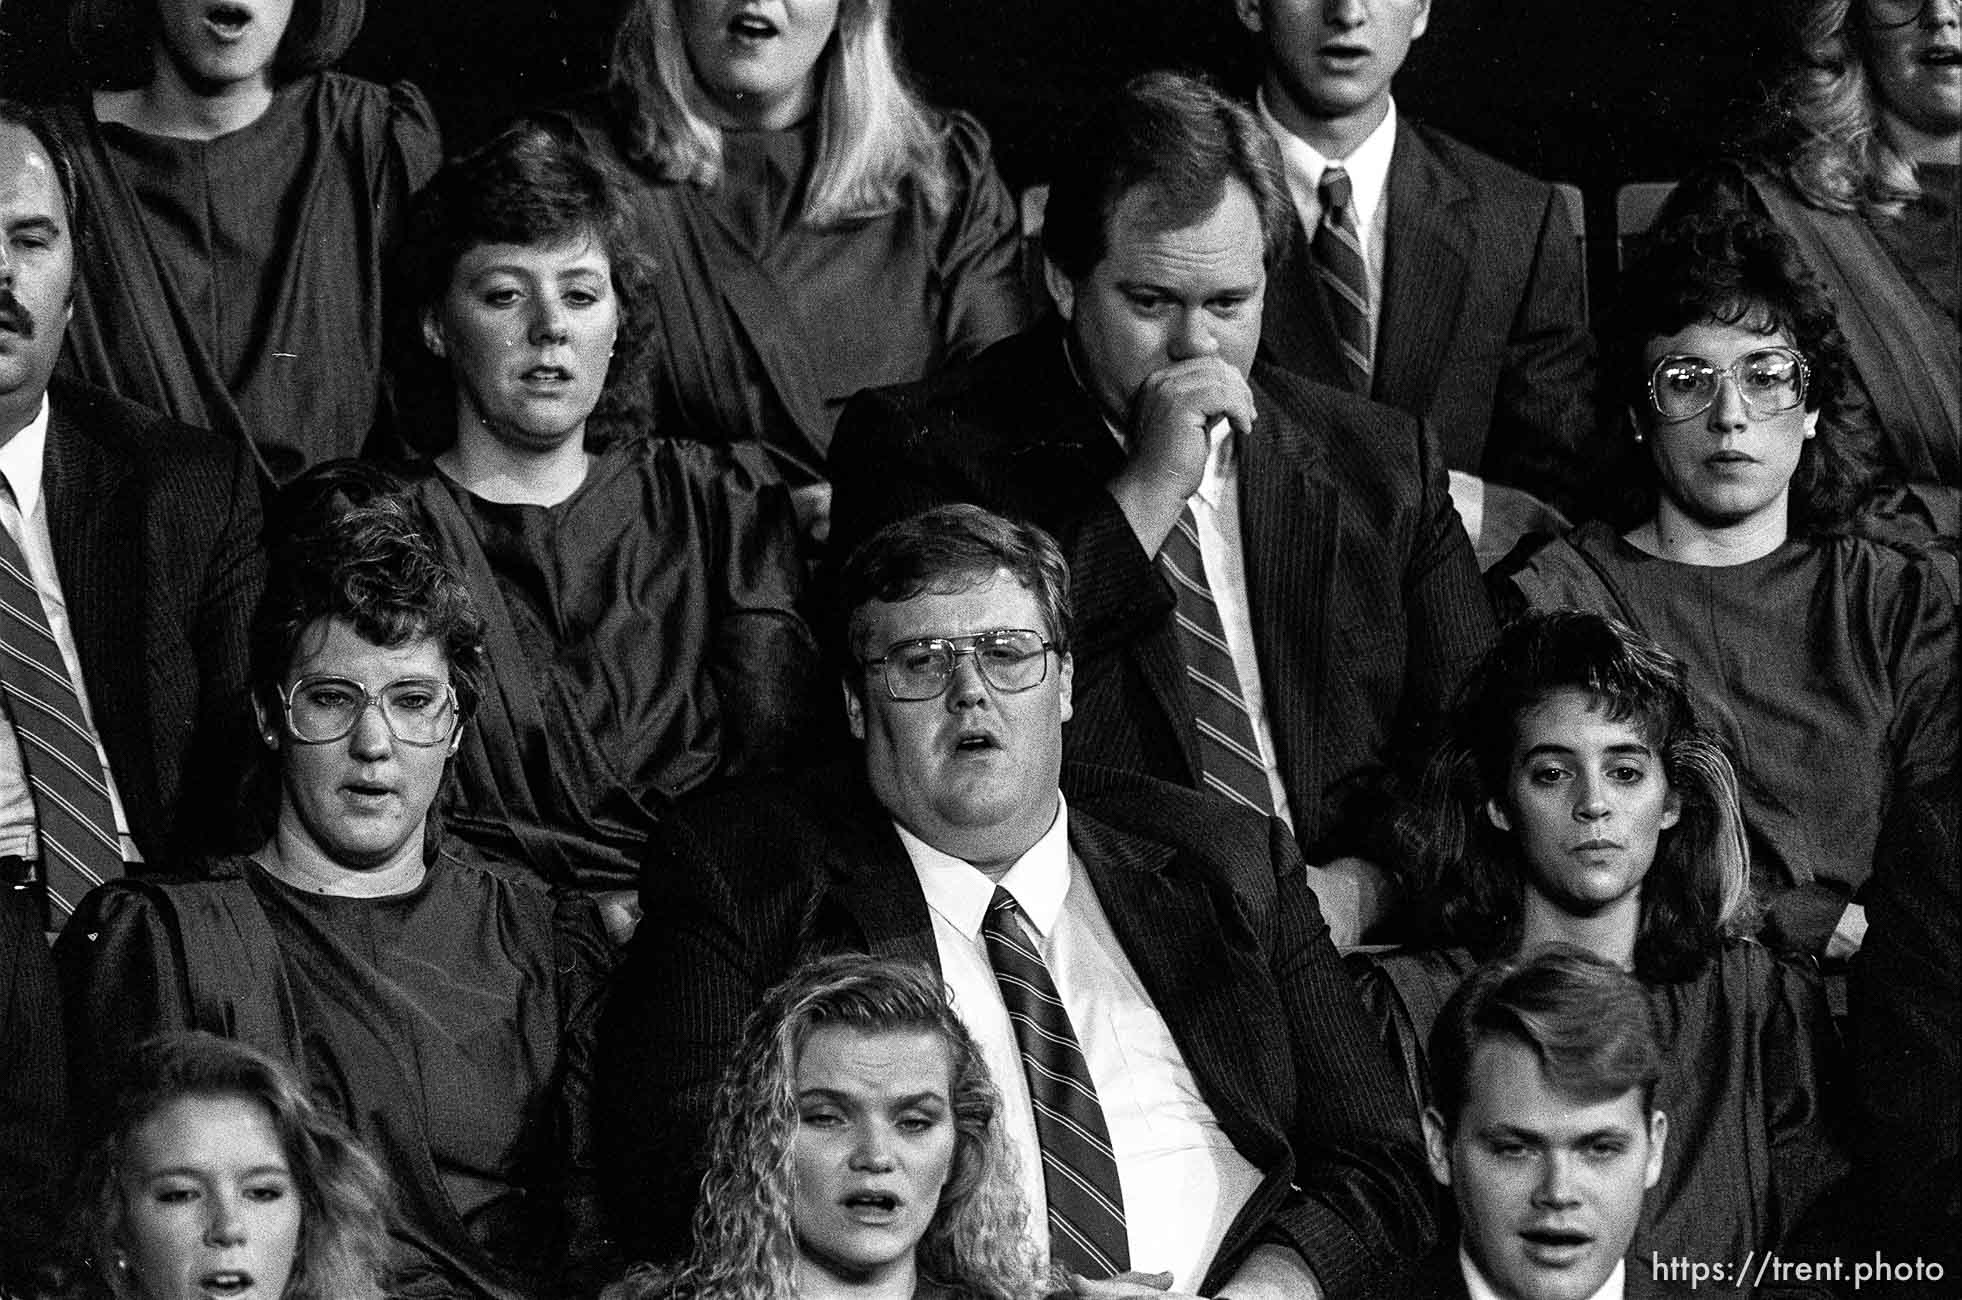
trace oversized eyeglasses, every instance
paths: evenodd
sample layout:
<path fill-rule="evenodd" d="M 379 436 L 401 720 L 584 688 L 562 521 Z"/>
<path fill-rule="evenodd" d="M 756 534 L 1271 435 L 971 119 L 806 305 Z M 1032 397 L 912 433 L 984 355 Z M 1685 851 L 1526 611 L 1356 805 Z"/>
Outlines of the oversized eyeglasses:
<path fill-rule="evenodd" d="M 1749 414 L 1759 417 L 1796 408 L 1803 403 L 1809 371 L 1804 359 L 1793 348 L 1778 346 L 1753 351 L 1722 368 L 1701 357 L 1685 355 L 1664 356 L 1653 368 L 1648 386 L 1652 406 L 1663 418 L 1674 421 L 1695 417 L 1715 404 L 1726 375 L 1733 382 Z"/>
<path fill-rule="evenodd" d="M 1925 15 L 1934 0 L 1864 0 L 1863 8 L 1866 24 L 1872 28 L 1886 29 L 1903 27 L 1915 23 Z"/>
<path fill-rule="evenodd" d="M 867 670 L 882 666 L 886 691 L 894 701 L 919 701 L 939 698 L 945 691 L 960 657 L 971 654 L 983 679 L 998 692 L 1016 693 L 1032 689 L 1046 679 L 1049 654 L 1055 644 L 1032 629 L 999 629 L 959 638 L 926 637 L 894 643 L 883 656 L 861 661 Z"/>
<path fill-rule="evenodd" d="M 350 734 L 368 708 L 377 707 L 391 736 L 400 743 L 424 748 L 449 742 L 458 722 L 457 698 L 452 684 L 428 679 L 405 679 L 392 682 L 372 693 L 363 684 L 340 677 L 310 676 L 295 681 L 282 698 L 288 732 L 301 743 L 322 744 L 341 740 Z"/>

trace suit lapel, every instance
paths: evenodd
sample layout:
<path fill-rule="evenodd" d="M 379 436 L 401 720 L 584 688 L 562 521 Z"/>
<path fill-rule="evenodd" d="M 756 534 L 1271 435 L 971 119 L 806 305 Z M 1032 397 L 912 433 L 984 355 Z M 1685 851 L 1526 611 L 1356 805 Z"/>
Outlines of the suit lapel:
<path fill-rule="evenodd" d="M 940 968 L 930 915 L 911 862 L 886 812 L 860 783 L 855 814 L 839 824 L 852 827 L 825 862 L 826 886 L 818 902 L 820 913 L 811 927 L 814 948 L 827 947 L 840 918 L 855 928 L 867 951 L 873 955 L 924 964 L 938 973 Z M 831 907 L 841 911 L 844 917 L 827 919 L 822 913 Z"/>
<path fill-rule="evenodd" d="M 1262 351 L 1273 363 L 1298 374 L 1346 388 L 1347 371 L 1340 349 L 1339 334 L 1331 308 L 1315 274 L 1310 249 L 1310 239 L 1296 210 L 1289 204 L 1290 233 L 1285 249 L 1268 276 L 1263 307 Z"/>
<path fill-rule="evenodd" d="M 1379 315 L 1373 397 L 1384 403 L 1412 413 L 1427 410 L 1455 332 L 1476 237 L 1461 208 L 1473 198 L 1460 179 L 1441 164 L 1407 121 L 1399 120 L 1387 189 L 1388 211 L 1382 311 Z"/>
<path fill-rule="evenodd" d="M 1319 431 L 1308 428 L 1307 413 L 1277 407 L 1268 390 L 1255 386 L 1262 407 L 1254 436 L 1243 440 L 1239 480 L 1242 545 L 1256 654 L 1279 764 L 1297 827 L 1311 829 L 1325 777 L 1317 768 L 1314 729 L 1329 725 L 1329 719 L 1313 717 L 1318 684 L 1326 680 L 1330 621 L 1321 614 L 1331 607 L 1339 557 L 1339 501 L 1323 465 L 1325 452 Z"/>

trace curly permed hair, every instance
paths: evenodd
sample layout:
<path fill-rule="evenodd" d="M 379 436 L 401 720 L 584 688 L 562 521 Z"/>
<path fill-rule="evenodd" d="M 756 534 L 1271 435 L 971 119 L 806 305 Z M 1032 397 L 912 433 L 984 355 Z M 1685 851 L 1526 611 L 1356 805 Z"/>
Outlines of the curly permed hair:
<path fill-rule="evenodd" d="M 1728 936 L 1753 933 L 1759 916 L 1749 881 L 1749 859 L 1735 773 L 1719 742 L 1698 721 L 1684 664 L 1649 638 L 1608 617 L 1573 609 L 1529 614 L 1509 626 L 1458 692 L 1445 737 L 1428 763 L 1415 806 L 1403 811 L 1398 829 L 1417 902 L 1417 923 L 1428 945 L 1465 945 L 1484 957 L 1512 951 L 1518 942 L 1530 875 L 1515 835 L 1496 827 L 1484 813 L 1488 802 L 1505 800 L 1521 717 L 1556 693 L 1572 689 L 1586 694 L 1612 721 L 1631 721 L 1657 755 L 1682 809 L 1676 826 L 1663 832 L 1643 886 L 1634 963 L 1641 978 L 1658 981 L 1685 979 L 1700 971 Z"/>
<path fill-rule="evenodd" d="M 441 309 L 460 259 L 469 249 L 486 244 L 557 246 L 593 239 L 605 253 L 619 309 L 619 328 L 606 382 L 586 425 L 586 445 L 593 450 L 650 433 L 652 423 L 645 357 L 652 346 L 652 266 L 635 231 L 633 213 L 615 170 L 586 145 L 569 123 L 548 113 L 523 116 L 478 150 L 447 162 L 414 201 L 405 235 L 391 263 L 396 290 L 389 329 L 391 378 L 408 440 L 419 452 L 432 457 L 453 444 L 456 428 L 452 372 L 448 363 L 432 354 L 424 343 L 424 317 Z"/>
<path fill-rule="evenodd" d="M 743 1039 L 718 1091 L 711 1128 L 711 1155 L 694 1218 L 694 1253 L 677 1271 L 636 1268 L 604 1300 L 654 1300 L 655 1296 L 700 1300 L 795 1300 L 798 1247 L 793 1213 L 792 1152 L 799 1121 L 796 1074 L 800 1051 L 816 1027 L 838 1025 L 872 1032 L 927 1031 L 948 1045 L 953 1067 L 949 1094 L 956 1130 L 954 1161 L 933 1220 L 915 1250 L 921 1278 L 962 1300 L 1034 1300 L 1047 1290 L 1025 1230 L 1026 1211 L 1017 1188 L 1014 1162 L 997 1122 L 999 1098 L 975 1043 L 948 1004 L 937 975 L 917 965 L 859 955 L 813 959 L 771 990 L 746 1023 Z"/>
<path fill-rule="evenodd" d="M 138 1046 L 124 1065 L 124 1082 L 105 1131 L 86 1156 L 78 1177 L 79 1232 L 116 1300 L 139 1300 L 148 1293 L 141 1280 L 110 1264 L 121 1251 L 127 1214 L 124 1181 L 131 1143 L 144 1124 L 168 1106 L 189 1098 L 240 1098 L 265 1109 L 301 1200 L 301 1227 L 292 1273 L 281 1300 L 381 1300 L 391 1246 L 388 1230 L 389 1184 L 379 1165 L 336 1118 L 318 1109 L 289 1068 L 253 1047 L 197 1030 L 160 1035 Z"/>
<path fill-rule="evenodd" d="M 1793 241 L 1768 219 L 1741 209 L 1691 211 L 1656 231 L 1624 278 L 1623 292 L 1607 334 L 1604 360 L 1610 391 L 1623 395 L 1639 431 L 1652 427 L 1645 351 L 1653 341 L 1705 321 L 1737 326 L 1766 336 L 1785 334 L 1807 363 L 1805 409 L 1819 413 L 1816 436 L 1806 440 L 1790 485 L 1789 528 L 1794 537 L 1817 537 L 1856 530 L 1859 506 L 1873 478 L 1873 432 L 1852 390 L 1849 354 L 1829 292 L 1810 271 Z M 1624 464 L 1610 470 L 1603 480 L 1631 485 L 1614 522 L 1632 526 L 1654 516 L 1661 489 L 1660 475 L 1647 449 L 1630 440 L 1617 451 Z"/>

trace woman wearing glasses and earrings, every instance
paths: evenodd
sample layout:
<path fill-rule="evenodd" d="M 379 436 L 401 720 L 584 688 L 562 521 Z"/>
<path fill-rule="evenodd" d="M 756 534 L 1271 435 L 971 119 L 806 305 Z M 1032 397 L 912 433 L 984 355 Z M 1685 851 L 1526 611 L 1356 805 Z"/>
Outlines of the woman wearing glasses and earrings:
<path fill-rule="evenodd" d="M 1621 464 L 1604 467 L 1605 480 L 1630 486 L 1629 512 L 1615 524 L 1597 520 L 1556 541 L 1528 541 L 1490 576 L 1501 609 L 1578 607 L 1615 616 L 1688 662 L 1699 708 L 1718 729 L 1738 768 L 1755 882 L 1769 903 L 1763 939 L 1781 950 L 1837 961 L 1858 951 L 1866 927 L 1861 888 L 1887 864 L 1875 859 L 1885 813 L 1896 793 L 1925 785 L 1953 799 L 1957 752 L 1956 592 L 1951 570 L 1862 536 L 1857 506 L 1867 484 L 1866 435 L 1848 393 L 1846 351 L 1828 296 L 1785 235 L 1763 218 L 1734 211 L 1690 216 L 1662 230 L 1629 277 L 1609 352 L 1610 380 L 1630 404 L 1630 429 Z"/>
<path fill-rule="evenodd" d="M 101 1122 L 130 1049 L 156 1033 L 194 1027 L 247 1042 L 294 1066 L 312 1092 L 377 1153 L 396 1188 L 394 1295 L 523 1298 L 591 1293 L 615 1264 L 602 1252 L 590 1176 L 589 1057 L 608 948 L 591 898 L 547 891 L 514 865 L 462 858 L 440 844 L 430 815 L 479 698 L 482 624 L 466 589 L 433 552 L 409 499 L 378 469 L 337 461 L 301 477 L 274 514 L 293 530 L 274 545 L 270 583 L 253 631 L 253 690 L 264 746 L 271 833 L 252 855 L 201 863 L 189 876 L 116 880 L 85 897 L 71 941 L 58 947 L 80 1131 L 87 1138 Z"/>

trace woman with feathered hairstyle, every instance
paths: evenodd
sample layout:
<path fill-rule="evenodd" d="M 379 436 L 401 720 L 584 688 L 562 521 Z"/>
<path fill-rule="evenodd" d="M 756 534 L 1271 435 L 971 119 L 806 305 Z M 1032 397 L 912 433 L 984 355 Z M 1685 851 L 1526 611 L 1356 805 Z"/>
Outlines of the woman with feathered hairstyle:
<path fill-rule="evenodd" d="M 1465 976 L 1484 961 L 1570 943 L 1633 971 L 1646 988 L 1669 1063 L 1654 1100 L 1671 1118 L 1663 1171 L 1630 1254 L 1776 1249 L 1811 1204 L 1843 1173 L 1820 1086 L 1833 1033 L 1817 976 L 1748 940 L 1755 916 L 1735 776 L 1723 750 L 1698 721 L 1685 666 L 1646 637 L 1596 613 L 1563 611 L 1530 615 L 1510 626 L 1461 689 L 1448 729 L 1400 826 L 1418 929 L 1428 947 L 1358 960 L 1358 982 L 1422 1109 L 1432 1098 L 1426 1043 L 1441 1008 Z"/>
<path fill-rule="evenodd" d="M 1026 316 L 1015 205 L 993 168 L 986 134 L 974 118 L 927 105 L 905 84 L 893 46 L 890 0 L 831 0 L 759 9 L 740 0 L 632 0 L 616 33 L 607 103 L 576 120 L 638 180 L 647 240 L 664 275 L 652 377 L 658 418 L 695 437 L 763 443 L 793 490 L 808 534 L 821 538 L 829 515 L 825 465 L 833 426 L 844 401 L 861 388 L 911 381 L 1019 330 Z"/>
<path fill-rule="evenodd" d="M 1962 206 L 1962 103 L 1955 90 L 1956 66 L 1962 62 L 1962 7 L 1954 0 L 1799 0 L 1779 8 L 1789 21 L 1789 63 L 1766 116 L 1750 129 L 1740 157 L 1684 182 L 1663 220 L 1691 211 L 1741 208 L 1769 216 L 1798 243 L 1800 252 L 1831 293 L 1850 347 L 1852 396 L 1868 408 L 1879 433 L 1886 513 L 1903 536 L 1955 538 L 1962 532 L 1962 275 L 1956 211 Z"/>
<path fill-rule="evenodd" d="M 822 1155 L 805 1149 L 832 1119 L 821 1104 L 809 1100 L 823 1036 L 843 1030 L 855 1042 L 897 1039 L 929 1048 L 909 1058 L 930 1077 L 944 1059 L 945 1078 L 933 1077 L 945 1114 L 930 1100 L 923 1111 L 929 1126 L 952 1126 L 951 1138 L 942 1137 L 944 1166 L 924 1158 L 901 1166 L 917 1180 L 924 1171 L 932 1207 L 920 1206 L 916 1238 L 899 1271 L 886 1277 L 895 1294 L 950 1300 L 1032 1300 L 1049 1292 L 1026 1232 L 1026 1215 L 998 1118 L 1000 1101 L 978 1048 L 948 1004 L 937 978 L 922 966 L 847 954 L 811 961 L 769 992 L 746 1024 L 742 1043 L 718 1090 L 711 1131 L 711 1154 L 695 1216 L 695 1251 L 679 1268 L 662 1271 L 639 1265 L 604 1300 L 793 1300 L 806 1292 L 809 1270 L 824 1267 L 823 1205 L 805 1205 L 799 1190 Z M 894 1074 L 911 1078 L 902 1062 Z"/>
<path fill-rule="evenodd" d="M 147 1251 L 132 1198 L 144 1194 L 149 1171 L 139 1167 L 146 1127 L 186 1103 L 237 1101 L 267 1123 L 284 1165 L 284 1177 L 247 1189 L 251 1200 L 276 1201 L 289 1189 L 298 1199 L 298 1236 L 280 1300 L 381 1300 L 390 1241 L 387 1229 L 388 1183 L 376 1162 L 336 1119 L 318 1109 L 289 1069 L 254 1048 L 198 1031 L 162 1035 L 139 1046 L 127 1063 L 124 1086 L 109 1116 L 107 1129 L 86 1157 L 78 1181 L 79 1233 L 116 1300 L 159 1300 L 176 1295 L 180 1279 L 146 1275 Z M 199 1113 L 178 1109 L 178 1131 L 211 1121 L 236 1119 L 237 1111 Z M 249 1137 L 229 1128 L 221 1141 L 241 1151 Z M 183 1172 L 170 1175 L 190 1186 Z M 274 1268 L 288 1261 L 269 1257 Z"/>

